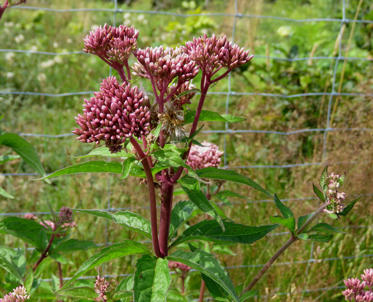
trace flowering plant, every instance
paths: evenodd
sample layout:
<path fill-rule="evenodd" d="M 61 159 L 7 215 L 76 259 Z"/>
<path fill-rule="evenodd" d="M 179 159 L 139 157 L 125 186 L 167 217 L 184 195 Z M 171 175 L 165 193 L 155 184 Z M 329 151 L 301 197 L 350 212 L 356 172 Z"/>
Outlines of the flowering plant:
<path fill-rule="evenodd" d="M 78 128 L 73 131 L 83 143 L 105 144 L 87 155 L 118 159 L 111 161 L 89 161 L 69 166 L 48 175 L 42 179 L 88 172 L 118 173 L 122 179 L 132 176 L 141 178 L 149 196 L 150 220 L 130 211 L 108 212 L 97 210 L 75 210 L 78 212 L 96 216 L 126 227 L 151 239 L 152 252 L 145 243 L 128 240 L 105 247 L 84 262 L 72 277 L 55 289 L 54 294 L 59 297 L 78 297 L 83 287 L 87 292 L 87 297 L 99 301 L 123 301 L 128 298 L 137 301 L 165 301 L 171 282 L 171 269 L 181 280 L 180 296 L 184 295 L 184 280 L 192 269 L 200 273 L 201 285 L 199 300 L 203 301 L 206 287 L 213 297 L 222 301 L 243 301 L 253 294 L 251 290 L 279 256 L 297 240 L 328 241 L 336 229 L 325 223 L 312 224 L 322 212 L 335 217 L 345 216 L 351 209 L 356 201 L 344 206 L 346 195 L 338 190 L 343 181 L 343 177 L 323 171 L 320 183 L 321 190 L 314 186 L 314 190 L 322 203 L 319 209 L 296 220 L 292 211 L 280 201 L 278 197 L 249 178 L 231 170 L 219 168 L 222 154 L 217 145 L 207 142 L 198 142 L 199 121 L 215 121 L 232 122 L 240 119 L 203 109 L 210 87 L 224 78 L 234 69 L 248 63 L 254 57 L 247 51 L 223 37 L 204 35 L 176 48 L 157 47 L 141 49 L 137 47 L 138 30 L 123 25 L 116 27 L 105 25 L 94 30 L 84 39 L 85 51 L 97 56 L 119 74 L 120 82 L 114 75 L 104 79 L 94 96 L 85 100 L 83 112 L 76 117 Z M 264 237 L 278 226 L 285 226 L 290 232 L 290 238 L 274 255 L 250 283 L 235 287 L 224 268 L 214 256 L 195 242 L 202 241 L 250 244 Z M 233 182 L 250 187 L 272 198 L 282 215 L 271 218 L 271 224 L 259 226 L 249 226 L 236 223 L 226 216 L 216 201 L 219 197 L 235 196 L 233 192 L 222 190 L 225 182 Z M 75 225 L 72 221 L 72 212 L 64 207 L 53 221 L 34 221 L 34 217 L 18 218 L 18 223 L 30 223 L 44 234 L 42 245 L 35 237 L 28 241 L 35 245 L 40 256 L 27 278 L 38 277 L 37 269 L 42 261 L 51 255 L 59 264 L 62 256 L 55 251 L 61 243 L 66 245 L 66 232 Z M 137 261 L 135 272 L 131 282 L 125 279 L 114 287 L 102 277 L 98 276 L 95 284 L 82 286 L 77 283 L 79 278 L 88 271 L 116 258 L 130 255 L 142 255 Z M 187 200 L 174 203 L 175 187 L 181 189 Z M 19 278 L 29 291 L 35 292 L 39 285 Z M 143 86 L 149 85 L 151 93 L 135 86 L 134 76 L 143 81 Z M 15 225 L 3 222 L 2 229 L 23 237 L 14 231 Z M 82 241 L 74 241 L 77 250 L 88 246 Z M 196 111 L 188 107 L 197 96 Z M 199 77 L 198 88 L 191 82 Z M 130 64 L 131 55 L 137 60 L 134 64 Z M 197 220 L 199 214 L 208 219 Z"/>

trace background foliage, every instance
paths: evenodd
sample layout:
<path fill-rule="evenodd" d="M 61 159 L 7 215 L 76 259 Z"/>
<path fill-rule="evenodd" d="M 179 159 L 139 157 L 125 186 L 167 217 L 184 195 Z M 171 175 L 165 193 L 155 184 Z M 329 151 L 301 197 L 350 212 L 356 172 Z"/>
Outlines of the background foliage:
<path fill-rule="evenodd" d="M 342 300 L 338 290 L 317 290 L 342 285 L 341 281 L 344 277 L 357 275 L 372 262 L 371 258 L 358 256 L 372 254 L 371 197 L 373 184 L 372 153 L 372 96 L 339 96 L 333 98 L 331 128 L 366 128 L 367 131 L 332 131 L 327 134 L 327 158 L 322 158 L 323 132 L 310 132 L 289 135 L 250 133 L 218 134 L 202 134 L 209 140 L 226 148 L 226 164 L 230 167 L 328 162 L 332 169 L 345 174 L 350 195 L 365 194 L 348 220 L 347 234 L 329 244 L 310 244 L 299 242 L 280 259 L 281 265 L 273 267 L 270 274 L 258 284 L 258 290 L 275 301 L 319 301 Z M 342 43 L 341 56 L 372 59 L 372 24 L 346 23 L 342 28 L 339 22 L 295 22 L 262 18 L 237 18 L 234 41 L 252 50 L 257 56 L 247 68 L 234 72 L 231 78 L 231 90 L 238 93 L 230 96 L 227 109 L 227 94 L 213 94 L 207 99 L 206 109 L 247 117 L 245 121 L 234 124 L 233 129 L 247 129 L 285 131 L 309 128 L 325 128 L 329 96 L 305 96 L 288 98 L 239 94 L 253 92 L 290 95 L 331 91 L 334 60 L 315 58 L 338 56 L 339 36 Z M 0 52 L 0 100 L 1 130 L 25 133 L 53 134 L 70 133 L 75 126 L 74 117 L 81 109 L 83 96 L 35 96 L 5 93 L 15 91 L 42 92 L 53 94 L 98 90 L 99 82 L 110 72 L 96 57 L 80 53 L 56 56 L 28 53 Z M 141 12 L 117 13 L 113 21 L 113 12 L 55 12 L 17 8 L 7 11 L 0 25 L 0 44 L 2 49 L 15 49 L 62 53 L 82 50 L 82 38 L 96 25 L 115 22 L 133 25 L 140 30 L 139 46 L 176 45 L 203 33 L 223 33 L 232 36 L 234 17 L 218 15 L 177 17 L 161 14 L 148 14 Z M 28 177 L 8 177 L 0 175 L 1 186 L 14 196 L 14 200 L 0 198 L 0 212 L 7 213 L 17 212 L 48 211 L 46 200 L 57 209 L 64 205 L 74 208 L 131 208 L 147 215 L 146 191 L 134 181 L 124 183 L 112 175 L 58 178 L 49 185 Z M 317 206 L 314 199 L 298 199 L 312 196 L 312 183 L 323 170 L 318 164 L 304 167 L 280 168 L 249 168 L 241 171 L 286 198 L 299 215 Z M 238 11 L 243 14 L 287 17 L 296 19 L 315 18 L 341 18 L 341 1 L 303 0 L 252 1 L 238 1 Z M 254 275 L 258 268 L 250 266 L 264 263 L 285 239 L 278 234 L 248 247 L 210 246 L 226 266 L 247 265 L 229 270 L 234 283 L 240 283 Z M 46 171 L 50 172 L 72 163 L 78 156 L 88 153 L 93 147 L 78 143 L 73 136 L 57 138 L 27 137 L 36 148 Z M 133 0 L 118 2 L 118 8 L 134 10 L 159 10 L 189 14 L 210 13 L 235 14 L 234 1 L 164 1 Z M 254 202 L 266 197 L 248 189 L 236 187 L 245 198 L 237 198 L 227 205 L 229 216 L 242 223 L 250 225 L 268 223 L 268 216 L 275 213 L 273 202 Z M 359 92 L 372 95 L 372 61 L 340 60 L 336 76 L 336 92 Z M 106 225 L 105 221 L 76 213 L 78 225 L 73 238 L 93 240 L 98 244 L 105 244 L 127 238 L 133 239 L 134 233 Z M 65 9 L 76 8 L 114 8 L 112 1 L 87 0 L 81 1 L 65 0 L 55 1 L 29 0 L 28 6 Z M 372 4 L 365 0 L 351 0 L 346 2 L 346 19 L 373 20 Z M 105 273 L 112 274 L 132 273 L 134 265 L 129 258 L 105 266 Z M 1 173 L 26 173 L 31 171 L 18 157 L 0 166 Z M 75 254 L 66 276 L 73 275 L 77 267 L 92 251 Z M 199 281 L 191 273 L 186 283 L 192 294 L 198 295 Z M 20 243 L 12 238 L 1 236 L 1 244 L 17 247 Z M 214 92 L 228 91 L 228 80 L 213 87 Z M 224 130 L 224 123 L 214 123 L 203 130 Z M 315 259 L 342 258 L 338 260 L 305 263 L 311 257 Z M 310 59 L 290 62 L 285 59 L 309 57 Z M 1 149 L 1 154 L 10 154 L 8 149 Z M 346 256 L 356 256 L 352 259 L 341 259 Z M 0 285 L 0 291 L 10 291 Z M 272 59 L 267 56 L 284 59 Z"/>

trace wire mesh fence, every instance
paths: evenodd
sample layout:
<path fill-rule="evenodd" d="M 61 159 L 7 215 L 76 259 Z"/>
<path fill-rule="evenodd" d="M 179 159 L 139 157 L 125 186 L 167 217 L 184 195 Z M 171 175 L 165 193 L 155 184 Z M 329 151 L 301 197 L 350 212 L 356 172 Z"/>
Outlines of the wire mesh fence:
<path fill-rule="evenodd" d="M 341 14 L 340 18 L 311 18 L 297 19 L 280 16 L 258 15 L 239 12 L 239 0 L 234 0 L 234 13 L 219 12 L 199 13 L 192 14 L 194 16 L 206 16 L 232 18 L 231 41 L 235 40 L 238 20 L 246 19 L 261 19 L 291 22 L 296 24 L 326 22 L 340 24 L 337 38 L 338 46 L 336 56 L 313 56 L 285 58 L 266 54 L 255 54 L 255 58 L 278 61 L 292 62 L 327 61 L 334 62 L 331 79 L 331 91 L 308 92 L 291 94 L 239 91 L 232 90 L 232 77 L 230 73 L 227 79 L 227 90 L 210 92 L 208 94 L 225 97 L 225 113 L 228 114 L 231 108 L 231 97 L 236 96 L 267 97 L 289 99 L 308 97 L 327 97 L 327 110 L 323 128 L 308 128 L 285 131 L 249 129 L 231 129 L 227 122 L 222 130 L 206 130 L 201 132 L 205 134 L 224 135 L 224 167 L 236 169 L 286 169 L 298 167 L 319 166 L 328 165 L 328 142 L 327 137 L 328 133 L 351 132 L 371 133 L 373 129 L 369 128 L 353 127 L 334 128 L 331 124 L 332 107 L 336 97 L 358 97 L 366 99 L 373 97 L 373 93 L 368 93 L 364 91 L 344 92 L 337 89 L 337 72 L 341 62 L 352 61 L 373 62 L 372 58 L 366 57 L 344 56 L 342 41 L 343 27 L 347 24 L 373 24 L 373 20 L 365 20 L 346 18 L 346 0 L 340 0 L 340 6 Z M 228 165 L 228 155 L 226 136 L 240 134 L 266 134 L 277 135 L 286 137 L 293 135 L 319 133 L 323 135 L 322 144 L 322 160 L 315 162 L 307 162 L 279 164 L 244 164 L 237 166 Z M 112 13 L 112 24 L 117 25 L 117 14 L 127 13 L 132 14 L 138 14 L 166 16 L 171 16 L 179 18 L 189 18 L 191 14 L 175 13 L 171 11 L 123 9 L 119 8 L 118 1 L 113 0 L 113 8 L 77 8 L 65 9 L 46 7 L 20 6 L 12 8 L 12 10 L 34 11 L 41 11 L 58 15 L 66 13 L 97 13 L 101 12 Z M 347 255 L 339 257 L 320 258 L 314 257 L 314 246 L 311 245 L 308 259 L 275 263 L 275 266 L 290 266 L 302 264 L 307 264 L 306 276 L 310 265 L 317 263 L 356 259 L 373 257 L 372 253 L 366 253 L 358 255 Z M 59 98 L 74 96 L 87 96 L 92 95 L 94 91 L 68 91 L 60 93 L 52 93 L 41 91 L 0 90 L 0 95 L 9 96 L 29 96 Z M 73 51 L 55 52 L 9 48 L 11 49 L 0 49 L 0 54 L 15 53 L 20 55 L 64 56 L 90 56 L 82 51 Z M 48 140 L 55 140 L 55 143 L 61 143 L 57 140 L 69 139 L 74 135 L 70 133 L 49 134 L 45 133 L 26 133 L 20 132 L 20 136 L 31 137 Z M 132 210 L 128 207 L 116 208 L 111 206 L 111 181 L 108 177 L 107 188 L 107 207 L 102 211 Z M 303 289 L 301 293 L 322 292 L 336 290 L 340 290 L 342 286 L 335 286 L 312 289 Z M 225 268 L 229 270 L 235 270 L 261 267 L 265 264 L 232 265 Z M 0 175 L 7 177 L 27 177 L 38 175 L 33 173 L 0 173 Z M 282 198 L 282 202 L 294 202 L 316 199 L 313 197 L 302 197 L 298 198 Z M 8 213 L 0 213 L 0 216 L 22 216 L 27 212 L 10 212 Z M 266 199 L 247 200 L 246 203 L 268 203 L 273 201 Z M 373 225 L 353 225 L 345 228 L 371 228 Z M 108 274 L 105 276 L 109 278 L 130 276 L 131 274 L 112 275 Z M 333 161 L 333 165 L 344 164 L 354 164 L 356 161 L 340 162 Z M 288 232 L 273 233 L 271 236 L 279 236 L 288 235 Z M 51 212 L 31 212 L 36 215 L 47 215 Z M 106 228 L 105 245 L 110 245 Z M 85 276 L 81 279 L 94 279 L 96 276 Z M 279 292 L 275 294 L 279 296 L 290 294 L 285 292 Z M 364 196 L 369 197 L 373 194 L 365 194 Z M 107 70 L 110 75 L 111 70 Z"/>

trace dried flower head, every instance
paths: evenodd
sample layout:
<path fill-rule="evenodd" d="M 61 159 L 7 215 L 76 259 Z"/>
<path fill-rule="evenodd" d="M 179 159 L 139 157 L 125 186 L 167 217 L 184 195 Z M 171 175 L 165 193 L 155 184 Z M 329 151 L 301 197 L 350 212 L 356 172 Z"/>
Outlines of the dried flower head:
<path fill-rule="evenodd" d="M 19 286 L 16 288 L 10 293 L 5 296 L 1 299 L 0 298 L 0 302 L 22 302 L 30 299 L 30 296 L 28 295 L 26 290 L 24 286 Z"/>
<path fill-rule="evenodd" d="M 158 90 L 165 92 L 170 83 L 176 78 L 179 85 L 183 84 L 185 82 L 190 80 L 196 76 L 198 72 L 198 68 L 192 60 L 190 60 L 189 56 L 185 54 L 181 48 L 163 48 L 161 45 L 160 47 L 140 49 L 136 50 L 135 55 L 139 62 L 134 64 L 134 70 L 137 75 L 146 78 L 152 79 L 154 82 Z"/>
<path fill-rule="evenodd" d="M 100 91 L 95 93 L 93 97 L 89 100 L 85 100 L 83 115 L 76 116 L 76 121 L 80 127 L 72 132 L 79 136 L 78 140 L 88 143 L 95 142 L 97 145 L 100 141 L 104 141 L 106 145 L 112 152 L 116 152 L 120 151 L 126 138 L 133 136 L 140 137 L 149 133 L 150 129 L 150 111 L 147 105 L 148 100 L 140 90 L 136 86 L 132 87 L 128 84 L 120 85 L 117 81 L 115 77 L 109 77 L 101 83 Z"/>
<path fill-rule="evenodd" d="M 327 209 L 326 207 L 325 212 L 338 214 L 342 212 L 344 208 L 344 202 L 346 198 L 346 193 L 337 191 L 343 183 L 344 177 L 334 173 L 331 173 L 327 178 L 327 186 L 326 197 L 328 204 Z"/>
<path fill-rule="evenodd" d="M 184 114 L 183 110 L 177 108 L 171 103 L 166 103 L 164 107 L 164 113 L 158 113 L 158 120 L 161 124 L 163 128 L 161 128 L 164 132 L 166 136 L 170 137 L 171 141 L 181 141 L 186 135 L 183 126 L 184 118 Z"/>
<path fill-rule="evenodd" d="M 71 209 L 67 207 L 61 207 L 59 214 L 59 221 L 61 224 L 68 223 L 72 222 L 73 220 L 73 213 Z"/>
<path fill-rule="evenodd" d="M 96 301 L 101 302 L 108 302 L 106 294 L 109 288 L 110 284 L 108 281 L 106 281 L 104 277 L 97 276 L 96 278 L 95 287 L 95 292 L 96 292 L 98 296 L 96 299 Z"/>
<path fill-rule="evenodd" d="M 194 38 L 193 40 L 186 43 L 185 47 L 185 51 L 196 64 L 210 77 L 223 67 L 227 68 L 231 70 L 250 61 L 254 57 L 249 52 L 228 40 L 226 36 L 218 37 L 214 35 L 210 37 L 205 35 L 198 38 Z"/>
<path fill-rule="evenodd" d="M 135 28 L 122 25 L 116 28 L 106 24 L 102 27 L 99 27 L 87 35 L 84 40 L 84 51 L 90 53 L 97 55 L 105 61 L 108 61 L 112 65 L 118 64 L 122 66 L 126 64 L 131 53 L 136 49 L 137 45 L 138 32 Z"/>
<path fill-rule="evenodd" d="M 219 151 L 218 146 L 214 144 L 207 142 L 202 142 L 202 146 L 196 145 L 192 145 L 187 160 L 187 164 L 195 170 L 204 168 L 209 167 L 217 167 L 220 165 L 221 159 L 223 152 Z"/>

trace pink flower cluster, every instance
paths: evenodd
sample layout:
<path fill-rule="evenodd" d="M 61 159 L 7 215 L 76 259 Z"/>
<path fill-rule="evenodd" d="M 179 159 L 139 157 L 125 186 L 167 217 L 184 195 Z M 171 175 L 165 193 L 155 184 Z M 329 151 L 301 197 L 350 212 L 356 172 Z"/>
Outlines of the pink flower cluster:
<path fill-rule="evenodd" d="M 337 191 L 342 184 L 343 182 L 343 176 L 333 173 L 332 173 L 328 176 L 327 181 L 327 185 L 328 185 L 326 194 L 328 205 L 325 211 L 329 213 L 334 213 L 338 214 L 342 212 L 344 208 L 344 202 L 346 198 L 346 193 Z"/>
<path fill-rule="evenodd" d="M 179 262 L 173 261 L 169 261 L 168 263 L 168 267 L 171 269 L 179 269 L 184 272 L 187 272 L 191 270 L 191 266 L 190 268 L 189 266 Z"/>
<path fill-rule="evenodd" d="M 185 51 L 194 62 L 207 74 L 211 77 L 213 75 L 223 67 L 227 68 L 231 70 L 250 61 L 254 57 L 249 52 L 228 40 L 226 36 L 218 37 L 214 35 L 210 37 L 206 35 L 198 38 L 194 38 L 193 41 L 186 42 Z"/>
<path fill-rule="evenodd" d="M 193 170 L 209 167 L 217 167 L 220 165 L 221 159 L 223 152 L 219 151 L 218 146 L 214 144 L 207 142 L 202 142 L 202 146 L 196 145 L 192 145 L 190 152 L 187 159 L 187 163 Z"/>
<path fill-rule="evenodd" d="M 347 289 L 343 291 L 343 295 L 344 295 L 347 301 L 366 302 L 373 302 L 373 268 L 364 270 L 364 272 L 361 276 L 361 281 L 357 278 L 351 278 L 344 281 Z"/>
<path fill-rule="evenodd" d="M 172 48 L 165 48 L 161 47 L 139 49 L 134 53 L 139 63 L 135 63 L 134 68 L 136 74 L 142 77 L 148 78 L 152 80 L 157 88 L 161 92 L 165 92 L 172 81 L 177 77 L 177 84 L 180 85 L 194 78 L 197 74 L 199 69 L 195 62 L 191 61 L 189 56 L 183 52 L 183 49 L 179 48 L 174 49 Z"/>
<path fill-rule="evenodd" d="M 26 290 L 24 286 L 19 286 L 16 288 L 10 293 L 5 296 L 1 299 L 0 298 L 0 302 L 23 302 L 30 299 L 30 296 L 28 295 Z"/>
<path fill-rule="evenodd" d="M 93 97 L 89 100 L 85 100 L 83 115 L 79 114 L 76 118 L 76 122 L 81 127 L 73 131 L 81 142 L 90 143 L 94 141 L 97 145 L 100 141 L 104 141 L 106 145 L 112 152 L 116 152 L 120 151 L 126 138 L 133 136 L 140 137 L 149 133 L 150 129 L 150 121 L 151 113 L 147 104 L 148 100 L 140 90 L 136 86 L 132 87 L 128 84 L 120 85 L 115 77 L 109 77 L 101 83 L 100 91 L 95 93 Z"/>
<path fill-rule="evenodd" d="M 97 276 L 96 278 L 95 287 L 95 292 L 96 292 L 98 296 L 96 299 L 97 302 L 107 302 L 108 300 L 106 294 L 109 288 L 110 284 L 110 283 L 106 281 L 104 277 Z"/>
<path fill-rule="evenodd" d="M 122 25 L 118 27 L 113 27 L 106 24 L 102 27 L 98 27 L 96 30 L 89 32 L 91 33 L 84 38 L 84 51 L 94 54 L 98 56 L 110 65 L 114 67 L 126 65 L 131 54 L 137 47 L 138 31 L 133 28 Z"/>

